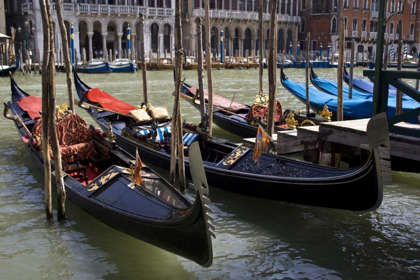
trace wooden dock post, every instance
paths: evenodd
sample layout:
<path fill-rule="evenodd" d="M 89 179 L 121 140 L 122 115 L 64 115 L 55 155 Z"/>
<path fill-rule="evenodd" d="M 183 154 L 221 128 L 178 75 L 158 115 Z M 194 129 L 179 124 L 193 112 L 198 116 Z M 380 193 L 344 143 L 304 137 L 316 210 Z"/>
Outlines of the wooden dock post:
<path fill-rule="evenodd" d="M 337 96 L 337 121 L 342 121 L 343 119 L 343 76 L 344 54 L 344 50 L 345 42 L 344 29 L 345 31 L 344 24 L 344 18 L 342 18 L 340 23 L 339 44 L 339 58 L 338 62 L 337 81 L 337 85 L 338 89 Z"/>
<path fill-rule="evenodd" d="M 43 60 L 41 54 L 41 50 L 38 50 L 39 60 L 38 67 L 39 73 L 41 76 L 42 72 Z"/>
<path fill-rule="evenodd" d="M 249 50 L 247 49 L 245 50 L 246 60 L 246 68 L 249 69 Z"/>
<path fill-rule="evenodd" d="M 258 49 L 259 55 L 259 91 L 262 95 L 263 91 L 263 45 L 264 47 L 263 40 L 263 31 L 262 33 L 263 27 L 263 1 L 265 0 L 259 0 L 259 27 L 260 33 L 259 31 L 258 37 L 259 51 Z"/>
<path fill-rule="evenodd" d="M 353 80 L 353 72 L 354 56 L 354 52 L 355 38 L 356 37 L 352 36 L 351 45 L 351 52 L 350 67 L 350 71 L 349 76 L 350 74 L 349 81 L 349 94 L 348 98 L 351 99 L 352 99 Z"/>
<path fill-rule="evenodd" d="M 213 108 L 213 95 L 212 74 L 212 70 L 211 47 L 211 43 L 210 39 L 211 35 L 210 22 L 210 14 L 209 16 L 210 7 L 209 0 L 205 0 L 205 29 L 206 51 L 207 57 L 206 55 L 207 75 L 208 98 L 208 108 L 210 108 L 208 111 L 208 128 L 207 130 L 210 136 L 212 136 Z"/>
<path fill-rule="evenodd" d="M 305 77 L 306 95 L 306 115 L 309 116 L 310 110 L 310 104 L 309 85 L 309 68 L 310 60 L 309 56 L 310 44 L 310 32 L 308 32 L 306 40 L 306 48 L 307 52 L 306 57 L 306 68 Z"/>
<path fill-rule="evenodd" d="M 184 152 L 182 122 L 181 112 L 180 95 L 182 72 L 183 45 L 182 38 L 182 30 L 181 11 L 182 1 L 177 0 L 175 8 L 175 54 L 176 58 L 175 77 L 175 101 L 172 118 L 172 125 L 173 129 L 171 135 L 171 157 L 170 182 L 174 183 L 176 162 L 178 156 L 178 170 L 180 189 L 181 192 L 185 192 L 186 186 Z"/>
<path fill-rule="evenodd" d="M 271 138 L 274 133 L 274 121 L 275 111 L 276 89 L 276 84 L 277 54 L 277 11 L 278 1 L 272 1 L 271 4 L 270 27 L 269 52 L 268 68 L 269 88 L 269 103 L 268 108 L 267 129 L 267 133 Z"/>
<path fill-rule="evenodd" d="M 144 26 L 145 14 L 141 13 L 140 14 L 140 26 L 139 24 L 140 33 L 139 37 L 140 43 L 140 47 L 141 65 L 142 73 L 143 93 L 143 101 L 147 106 L 148 101 L 147 82 L 146 64 L 144 42 L 144 32 L 145 28 Z"/>
<path fill-rule="evenodd" d="M 399 72 L 402 68 L 403 52 L 403 48 L 402 25 L 403 24 L 401 19 L 399 22 L 400 29 L 399 27 L 399 32 L 398 51 L 397 49 L 398 55 L 398 61 L 397 70 L 399 70 Z M 402 106 L 402 91 L 398 89 L 397 90 L 396 95 L 397 93 L 396 100 L 396 115 L 402 114 L 403 113 Z"/>
<path fill-rule="evenodd" d="M 69 103 L 68 104 L 70 109 L 75 114 L 74 98 L 73 91 L 72 68 L 71 61 L 71 53 L 70 48 L 64 47 L 62 51 L 62 57 L 64 61 L 64 66 L 66 74 L 66 78 Z M 67 30 L 64 22 L 61 2 L 63 0 L 57 0 L 57 6 L 56 6 L 59 25 L 63 46 L 69 46 L 68 35 Z M 71 23 L 72 29 L 73 27 L 73 23 Z"/>
<path fill-rule="evenodd" d="M 198 83 L 199 87 L 198 89 L 200 104 L 200 109 L 201 121 L 203 124 L 203 118 L 206 114 L 205 98 L 204 94 L 203 75 L 203 54 L 202 33 L 202 25 L 203 19 L 199 17 L 196 17 L 195 21 L 196 25 L 197 39 L 197 69 Z"/>

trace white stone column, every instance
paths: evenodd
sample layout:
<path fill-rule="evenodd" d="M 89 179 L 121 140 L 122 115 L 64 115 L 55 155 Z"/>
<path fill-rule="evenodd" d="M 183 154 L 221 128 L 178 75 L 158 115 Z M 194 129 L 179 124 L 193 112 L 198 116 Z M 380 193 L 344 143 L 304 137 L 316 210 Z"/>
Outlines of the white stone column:
<path fill-rule="evenodd" d="M 163 51 L 164 53 L 164 42 L 163 38 L 164 38 L 163 32 L 159 32 L 158 37 L 158 41 L 159 39 L 158 44 L 159 48 L 158 51 L 160 54 L 161 56 Z"/>
<path fill-rule="evenodd" d="M 89 43 L 89 59 L 90 61 L 93 57 L 93 54 L 92 39 L 94 33 L 92 32 L 88 32 L 87 35 L 88 35 Z"/>
<path fill-rule="evenodd" d="M 136 41 L 137 43 L 136 33 L 133 33 L 132 31 L 131 36 L 132 40 L 130 45 L 131 51 L 131 57 L 128 59 L 136 59 L 136 55 L 134 51 L 137 50 L 137 46 Z"/>
<path fill-rule="evenodd" d="M 117 58 L 121 58 L 122 56 L 122 45 L 121 41 L 123 34 L 122 32 L 118 32 L 117 34 L 118 38 L 118 44 L 117 51 L 118 49 L 118 54 Z"/>
<path fill-rule="evenodd" d="M 106 59 L 107 59 L 107 52 L 108 54 L 106 45 L 107 41 L 107 37 L 108 33 L 102 33 L 103 45 L 102 49 L 103 53 L 103 58 Z M 110 61 L 112 60 L 111 58 Z"/>

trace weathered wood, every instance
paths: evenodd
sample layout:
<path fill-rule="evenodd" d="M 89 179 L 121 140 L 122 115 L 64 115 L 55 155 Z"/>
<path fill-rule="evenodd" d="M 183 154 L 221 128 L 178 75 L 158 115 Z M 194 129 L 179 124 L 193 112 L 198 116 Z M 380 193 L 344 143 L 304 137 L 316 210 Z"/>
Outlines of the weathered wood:
<path fill-rule="evenodd" d="M 182 0 L 176 0 L 175 13 L 175 55 L 176 59 L 175 84 L 175 101 L 172 118 L 172 127 L 173 129 L 171 135 L 171 159 L 170 182 L 173 183 L 175 177 L 176 155 L 178 158 L 178 170 L 180 189 L 183 193 L 186 188 L 185 166 L 184 157 L 184 148 L 182 139 L 183 137 L 181 112 L 180 95 L 182 72 L 183 47 L 182 36 L 182 29 L 181 12 Z"/>
<path fill-rule="evenodd" d="M 160 70 L 160 51 L 161 50 L 157 49 L 157 70 Z"/>
<path fill-rule="evenodd" d="M 269 91 L 268 117 L 267 120 L 267 132 L 269 136 L 273 136 L 274 132 L 274 121 L 275 111 L 276 89 L 276 77 L 277 61 L 276 57 L 277 51 L 277 11 L 278 1 L 272 1 L 271 4 L 270 27 L 269 51 L 268 64 Z"/>
<path fill-rule="evenodd" d="M 398 55 L 398 61 L 397 70 L 401 71 L 400 70 L 402 69 L 403 57 L 403 44 L 402 31 L 403 27 L 402 25 L 403 23 L 401 19 L 399 22 L 399 34 L 398 51 L 397 49 Z M 402 104 L 402 91 L 398 89 L 397 88 L 396 97 L 396 115 L 402 114 L 403 113 Z"/>
<path fill-rule="evenodd" d="M 305 83 L 306 91 L 306 115 L 309 115 L 310 111 L 310 104 L 309 85 L 309 67 L 310 61 L 309 57 L 310 45 L 310 32 L 308 32 L 306 40 L 306 48 L 307 52 L 306 61 Z"/>
<path fill-rule="evenodd" d="M 38 50 L 39 61 L 38 70 L 40 75 L 42 73 L 43 63 L 43 57 L 41 55 L 41 50 Z"/>
<path fill-rule="evenodd" d="M 72 72 L 72 68 L 69 49 L 65 47 L 63 49 L 63 55 L 66 74 L 66 78 L 68 95 L 68 104 L 73 113 L 74 111 L 75 113 L 74 98 L 73 89 Z M 57 4 L 56 7 L 57 11 L 58 23 L 60 29 L 62 42 L 63 42 L 63 46 L 68 46 L 69 45 L 66 26 L 65 25 L 63 17 L 62 4 L 62 0 L 56 0 Z"/>
<path fill-rule="evenodd" d="M 209 16 L 210 7 L 209 0 L 205 0 L 205 19 L 204 21 L 205 25 L 206 55 L 206 63 L 207 77 L 208 99 L 208 104 L 209 108 L 213 108 L 213 94 L 212 73 L 212 68 L 211 51 L 210 34 L 211 36 L 210 21 L 210 14 Z M 211 137 L 212 134 L 213 112 L 213 110 L 208 110 L 207 115 L 208 113 L 208 132 Z"/>
<path fill-rule="evenodd" d="M 140 31 L 140 49 L 141 63 L 142 73 L 143 93 L 143 101 L 146 105 L 148 102 L 147 81 L 147 73 L 145 56 L 144 39 L 144 32 L 145 28 L 144 26 L 145 14 L 141 13 L 140 16 L 140 27 L 139 25 Z"/>
<path fill-rule="evenodd" d="M 349 94 L 348 98 L 351 99 L 352 99 L 353 80 L 353 71 L 354 65 L 353 67 L 354 61 L 354 54 L 355 38 L 356 37 L 352 36 L 351 47 L 351 54 L 350 65 L 349 82 Z"/>
<path fill-rule="evenodd" d="M 51 177 L 51 162 L 49 154 L 48 127 L 48 121 L 50 117 L 49 110 L 48 111 L 49 98 L 48 79 L 47 75 L 42 75 L 42 142 L 41 140 L 42 145 L 44 165 L 44 189 L 45 193 L 44 195 L 46 216 L 48 220 L 49 219 L 53 218 L 52 209 L 52 200 Z M 49 0 L 46 1 L 40 0 L 40 6 L 42 18 L 43 32 L 43 45 L 44 51 L 42 67 L 43 65 L 43 73 L 47 73 L 48 63 L 50 60 L 50 56 L 53 56 L 53 53 L 49 51 L 50 44 L 51 40 L 49 31 L 50 29 L 48 13 L 50 10 Z"/>
<path fill-rule="evenodd" d="M 206 114 L 205 98 L 203 92 L 204 94 L 203 75 L 203 52 L 202 35 L 203 19 L 199 17 L 196 17 L 195 21 L 196 25 L 197 39 L 197 69 L 199 90 L 200 110 L 201 121 L 203 124 L 205 114 Z"/>
<path fill-rule="evenodd" d="M 338 62 L 337 81 L 337 85 L 338 89 L 337 96 L 337 120 L 339 121 L 343 120 L 343 76 L 344 54 L 344 50 L 345 42 L 344 29 L 345 31 L 344 24 L 344 18 L 342 18 L 340 23 L 339 44 L 339 58 Z"/>

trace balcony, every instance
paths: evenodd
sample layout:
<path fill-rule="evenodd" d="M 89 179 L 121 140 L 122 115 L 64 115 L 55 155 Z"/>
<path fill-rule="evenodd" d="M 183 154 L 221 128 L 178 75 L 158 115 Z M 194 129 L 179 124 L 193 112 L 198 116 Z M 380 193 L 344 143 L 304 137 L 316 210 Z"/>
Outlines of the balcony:
<path fill-rule="evenodd" d="M 370 32 L 369 37 L 371 39 L 377 39 L 377 32 Z"/>
<path fill-rule="evenodd" d="M 392 41 L 395 39 L 395 35 L 393 34 L 389 34 L 389 35 L 388 39 Z"/>
<path fill-rule="evenodd" d="M 412 41 L 414 41 L 414 34 L 410 34 L 409 36 L 409 40 Z"/>
<path fill-rule="evenodd" d="M 147 15 L 163 17 L 168 17 L 174 16 L 174 9 L 170 8 L 150 8 L 138 6 L 124 6 L 106 5 L 88 4 L 62 3 L 62 10 L 65 12 L 74 12 L 82 14 L 106 14 L 110 15 L 112 14 L 132 16 L 138 16 L 141 12 Z M 26 3 L 22 5 L 22 12 L 34 14 L 34 8 L 32 3 Z M 56 9 L 56 4 L 52 3 L 51 8 L 54 12 Z"/>
<path fill-rule="evenodd" d="M 241 20 L 250 21 L 258 21 L 259 17 L 258 13 L 254 12 L 236 11 L 214 10 L 210 10 L 210 15 L 209 13 L 210 18 L 223 19 Z M 278 22 L 296 23 L 300 23 L 300 16 L 278 15 Z M 195 17 L 205 17 L 205 9 L 194 9 L 192 16 Z M 270 14 L 263 14 L 263 21 L 270 21 Z"/>
<path fill-rule="evenodd" d="M 378 18 L 378 16 L 379 12 L 377 11 L 371 11 L 371 16 L 369 17 L 374 18 Z"/>
<path fill-rule="evenodd" d="M 367 38 L 367 32 L 366 31 L 362 31 L 361 34 L 361 38 Z"/>

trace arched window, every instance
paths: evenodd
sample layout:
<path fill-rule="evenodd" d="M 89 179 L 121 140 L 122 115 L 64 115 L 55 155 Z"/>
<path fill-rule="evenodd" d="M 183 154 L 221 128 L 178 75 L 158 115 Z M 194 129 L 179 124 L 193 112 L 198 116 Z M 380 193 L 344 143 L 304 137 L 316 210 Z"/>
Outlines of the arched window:
<path fill-rule="evenodd" d="M 353 19 L 352 31 L 357 31 L 357 19 L 355 19 L 357 18 Z"/>
<path fill-rule="evenodd" d="M 300 32 L 305 32 L 306 26 L 306 20 L 305 18 L 301 18 Z"/>
<path fill-rule="evenodd" d="M 391 3 L 391 13 L 394 13 L 395 11 L 395 0 L 392 0 Z"/>
<path fill-rule="evenodd" d="M 331 21 L 331 33 L 336 34 L 337 32 L 337 21 L 336 17 L 333 17 Z"/>
<path fill-rule="evenodd" d="M 415 27 L 414 23 L 411 23 L 410 28 L 410 35 L 414 35 L 414 27 Z"/>
<path fill-rule="evenodd" d="M 390 29 L 389 33 L 392 34 L 394 34 L 394 23 L 391 22 L 390 25 Z"/>
<path fill-rule="evenodd" d="M 306 10 L 306 0 L 301 0 L 301 10 Z"/>
<path fill-rule="evenodd" d="M 362 24 L 362 31 L 366 31 L 366 27 L 367 23 L 366 19 L 363 19 Z"/>

